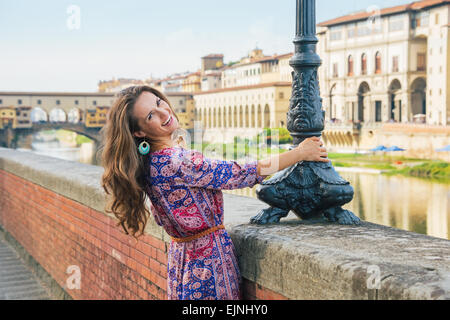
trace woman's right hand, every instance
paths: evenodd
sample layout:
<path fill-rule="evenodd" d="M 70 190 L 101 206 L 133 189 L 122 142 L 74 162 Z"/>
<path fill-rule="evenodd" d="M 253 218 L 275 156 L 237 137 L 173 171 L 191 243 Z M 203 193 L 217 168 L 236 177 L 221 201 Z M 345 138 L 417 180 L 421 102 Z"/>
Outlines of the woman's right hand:
<path fill-rule="evenodd" d="M 325 147 L 323 147 L 323 143 L 319 137 L 314 136 L 306 139 L 296 147 L 299 153 L 301 160 L 308 161 L 330 162 L 330 159 L 326 158 L 328 154 Z"/>

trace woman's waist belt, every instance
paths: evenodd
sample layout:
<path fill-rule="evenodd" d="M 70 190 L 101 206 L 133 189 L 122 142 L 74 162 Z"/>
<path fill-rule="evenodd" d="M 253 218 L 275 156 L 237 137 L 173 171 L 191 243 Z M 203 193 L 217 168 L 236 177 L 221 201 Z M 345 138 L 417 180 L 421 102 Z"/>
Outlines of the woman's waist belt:
<path fill-rule="evenodd" d="M 220 229 L 224 229 L 225 228 L 223 224 L 216 226 L 207 229 L 201 232 L 200 233 L 185 237 L 179 238 L 175 237 L 171 237 L 173 241 L 178 242 L 188 242 L 196 239 L 211 233 L 216 231 Z"/>

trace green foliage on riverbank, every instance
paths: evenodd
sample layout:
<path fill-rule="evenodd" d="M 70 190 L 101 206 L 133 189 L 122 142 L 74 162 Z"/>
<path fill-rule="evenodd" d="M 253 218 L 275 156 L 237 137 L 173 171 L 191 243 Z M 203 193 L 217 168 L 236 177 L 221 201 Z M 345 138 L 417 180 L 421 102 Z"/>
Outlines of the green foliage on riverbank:
<path fill-rule="evenodd" d="M 428 178 L 437 179 L 437 180 L 450 182 L 450 163 L 442 161 L 427 161 L 422 164 L 406 168 L 394 170 L 388 174 L 399 174 L 411 176 Z"/>
<path fill-rule="evenodd" d="M 85 136 L 78 134 L 76 137 L 76 142 L 78 146 L 82 144 L 83 143 L 89 143 L 93 141 L 89 138 Z"/>
<path fill-rule="evenodd" d="M 450 182 L 450 163 L 442 161 L 408 158 L 400 156 L 390 156 L 367 154 L 349 154 L 329 153 L 328 155 L 335 167 L 354 167 L 378 169 L 383 171 L 383 174 L 392 175 L 398 174 L 408 176 L 418 177 L 436 180 L 443 182 Z"/>
<path fill-rule="evenodd" d="M 350 162 L 334 161 L 331 163 L 336 167 L 354 167 L 367 168 L 381 170 L 391 170 L 396 169 L 395 167 L 388 163 L 370 163 L 372 164 Z"/>

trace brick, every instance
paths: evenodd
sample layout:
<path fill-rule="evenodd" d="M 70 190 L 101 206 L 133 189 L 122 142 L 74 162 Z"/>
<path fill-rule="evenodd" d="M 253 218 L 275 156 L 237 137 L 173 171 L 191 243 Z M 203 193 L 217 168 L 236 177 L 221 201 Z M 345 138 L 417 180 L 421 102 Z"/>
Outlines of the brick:
<path fill-rule="evenodd" d="M 156 253 L 157 257 L 157 261 L 158 261 L 163 264 L 167 265 L 167 254 L 164 252 L 160 250 L 157 250 Z"/>
<path fill-rule="evenodd" d="M 126 243 L 125 245 L 122 241 L 122 243 L 120 243 L 120 247 L 118 248 L 122 254 L 127 255 L 125 256 L 130 256 L 130 249 Z"/>
<path fill-rule="evenodd" d="M 148 256 L 147 256 L 139 251 L 138 250 L 134 250 L 135 259 L 140 263 L 145 266 L 149 265 L 149 260 Z"/>
<path fill-rule="evenodd" d="M 148 240 L 148 244 L 152 246 L 165 252 L 166 249 L 165 244 L 162 240 L 157 239 L 153 237 L 149 237 Z"/>
<path fill-rule="evenodd" d="M 147 282 L 146 287 L 146 289 L 150 295 L 155 296 L 157 296 L 158 290 L 157 286 L 153 283 L 151 283 Z"/>
<path fill-rule="evenodd" d="M 156 274 L 156 279 L 155 283 L 157 286 L 165 291 L 166 291 L 167 287 L 167 279 L 162 277 L 163 276 L 157 275 Z"/>

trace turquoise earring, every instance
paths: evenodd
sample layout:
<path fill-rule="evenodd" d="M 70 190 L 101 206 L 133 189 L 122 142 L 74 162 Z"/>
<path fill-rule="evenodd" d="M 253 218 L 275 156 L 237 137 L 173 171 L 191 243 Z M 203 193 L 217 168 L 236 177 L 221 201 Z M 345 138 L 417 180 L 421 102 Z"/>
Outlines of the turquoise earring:
<path fill-rule="evenodd" d="M 140 154 L 145 155 L 147 155 L 149 153 L 150 149 L 150 145 L 145 141 L 145 137 L 144 136 L 144 141 L 142 141 L 139 145 L 138 149 Z"/>

